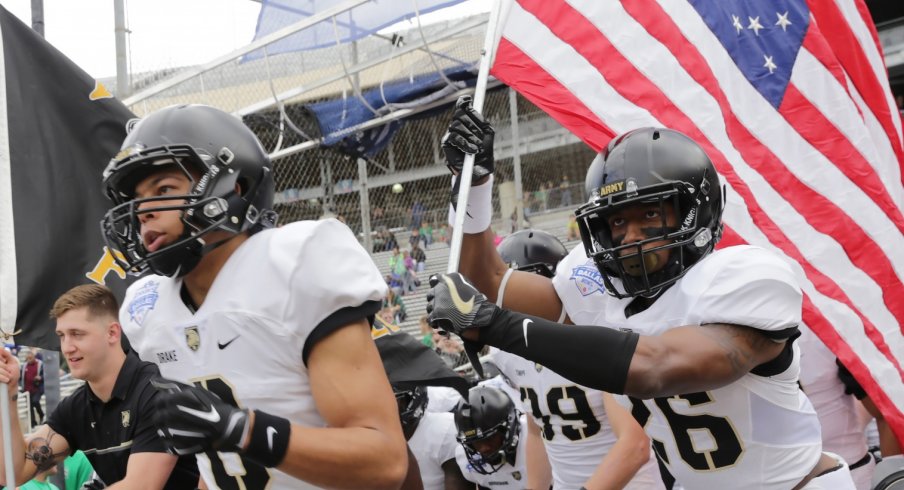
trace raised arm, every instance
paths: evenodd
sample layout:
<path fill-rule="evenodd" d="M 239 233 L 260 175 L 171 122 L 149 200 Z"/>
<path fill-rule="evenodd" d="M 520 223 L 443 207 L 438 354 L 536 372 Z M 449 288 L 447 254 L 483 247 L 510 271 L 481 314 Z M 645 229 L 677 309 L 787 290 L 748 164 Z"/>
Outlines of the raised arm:
<path fill-rule="evenodd" d="M 717 324 L 677 327 L 659 336 L 640 336 L 634 333 L 596 326 L 562 326 L 551 321 L 498 308 L 479 293 L 457 273 L 436 277 L 434 290 L 428 298 L 429 321 L 434 327 L 444 329 L 542 364 L 578 384 L 613 393 L 623 393 L 642 398 L 650 398 L 703 391 L 723 386 L 740 378 L 755 367 L 777 357 L 785 348 L 785 342 L 773 340 L 760 331 L 744 326 Z"/>
<path fill-rule="evenodd" d="M 494 234 L 490 226 L 493 209 L 492 204 L 492 174 L 494 170 L 493 147 L 494 132 L 492 126 L 481 117 L 472 107 L 470 97 L 464 96 L 457 101 L 451 122 L 442 144 L 447 164 L 453 174 L 457 176 L 461 171 L 465 154 L 475 154 L 475 165 L 469 202 L 464 206 L 453 205 L 454 211 L 450 208 L 450 227 L 454 224 L 455 211 L 464 208 L 468 209 L 464 224 L 464 236 L 460 258 L 459 270 L 472 281 L 475 287 L 495 302 L 503 280 L 509 268 L 499 255 L 494 244 Z M 559 319 L 562 306 L 550 279 L 533 274 L 513 271 L 506 282 L 504 307 L 549 319 Z M 452 193 L 452 200 L 457 199 L 457 180 Z"/>

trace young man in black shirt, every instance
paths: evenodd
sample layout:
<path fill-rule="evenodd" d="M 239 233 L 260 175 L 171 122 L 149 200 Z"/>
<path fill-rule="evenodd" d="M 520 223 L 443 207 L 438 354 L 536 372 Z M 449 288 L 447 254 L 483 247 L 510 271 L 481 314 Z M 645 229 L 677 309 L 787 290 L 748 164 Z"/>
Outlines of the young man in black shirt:
<path fill-rule="evenodd" d="M 121 347 L 122 330 L 118 320 L 118 303 L 107 287 L 92 284 L 74 287 L 57 299 L 50 314 L 57 321 L 56 332 L 60 339 L 62 354 L 68 362 L 73 377 L 87 381 L 62 402 L 48 417 L 46 423 L 24 438 L 17 417 L 12 418 L 13 459 L 17 484 L 26 482 L 39 472 L 58 463 L 78 449 L 84 451 L 100 479 L 110 488 L 147 489 L 178 488 L 195 488 L 200 480 L 194 458 L 181 458 L 168 454 L 154 427 L 150 409 L 158 392 L 148 381 L 160 373 L 155 364 L 141 361 L 134 352 L 126 354 Z M 10 399 L 15 401 L 19 368 L 17 359 L 8 351 L 0 349 L 0 382 L 7 383 Z M 0 457 L 0 481 L 5 473 L 4 463 Z"/>

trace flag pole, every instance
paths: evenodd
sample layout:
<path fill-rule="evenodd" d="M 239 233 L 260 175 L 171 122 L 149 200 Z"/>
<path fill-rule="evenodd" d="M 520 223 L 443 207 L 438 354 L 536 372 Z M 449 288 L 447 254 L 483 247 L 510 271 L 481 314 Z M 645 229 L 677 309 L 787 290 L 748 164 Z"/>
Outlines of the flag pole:
<path fill-rule="evenodd" d="M 457 272 L 459 267 L 460 255 L 463 242 L 463 225 L 469 196 L 475 158 L 475 154 L 466 154 L 461 172 L 459 176 L 460 182 L 458 197 L 458 211 L 455 216 L 450 246 L 450 252 L 447 273 Z M 490 67 L 497 44 L 497 33 L 501 8 L 501 0 L 493 0 L 488 21 L 483 49 L 481 55 L 473 102 L 473 107 L 478 113 L 482 113 Z M 484 374 L 479 357 L 479 353 L 475 345 L 465 341 L 464 350 L 477 375 L 482 379 Z"/>
<path fill-rule="evenodd" d="M 501 8 L 501 0 L 493 0 L 488 21 L 483 49 L 481 55 L 473 102 L 473 107 L 478 113 L 482 113 L 485 97 L 487 83 L 491 61 L 496 48 L 497 40 L 497 33 Z M 458 271 L 463 238 L 463 227 L 465 212 L 456 212 L 450 246 L 450 252 L 447 272 L 451 273 Z M 459 176 L 460 182 L 458 197 L 459 209 L 463 210 L 467 205 L 469 196 L 475 155 L 466 153 L 461 172 Z"/>
<path fill-rule="evenodd" d="M 0 394 L 0 424 L 2 424 L 5 473 L 6 488 L 17 488 L 13 464 L 12 449 L 12 436 L 10 432 L 11 426 L 11 411 L 8 391 L 4 388 L 4 393 Z"/>

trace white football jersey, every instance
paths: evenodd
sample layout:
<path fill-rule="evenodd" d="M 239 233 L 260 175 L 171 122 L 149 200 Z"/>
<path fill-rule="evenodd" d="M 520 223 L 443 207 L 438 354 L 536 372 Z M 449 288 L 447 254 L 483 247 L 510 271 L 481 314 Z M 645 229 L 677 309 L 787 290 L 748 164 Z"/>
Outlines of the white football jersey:
<path fill-rule="evenodd" d="M 850 464 L 860 461 L 867 453 L 867 443 L 865 431 L 867 420 L 861 417 L 859 403 L 853 395 L 845 394 L 843 384 L 838 376 L 838 367 L 835 361 L 836 357 L 828 348 L 809 328 L 802 325 L 799 343 L 801 350 L 801 365 L 800 384 L 817 412 L 822 432 L 822 445 L 824 450 L 837 454 Z M 858 489 L 869 490 L 872 477 L 873 465 L 868 464 L 852 470 Z"/>
<path fill-rule="evenodd" d="M 324 425 L 311 392 L 306 360 L 315 342 L 337 328 L 377 312 L 388 287 L 373 262 L 346 226 L 335 220 L 297 222 L 253 235 L 236 250 L 218 274 L 202 306 L 194 313 L 181 298 L 182 279 L 147 275 L 129 287 L 119 317 L 129 340 L 142 359 L 157 363 L 164 377 L 201 386 L 242 407 L 262 410 L 304 426 L 319 427 Z M 279 471 L 252 464 L 233 453 L 198 454 L 199 469 L 208 488 L 251 488 L 298 489 L 299 481 Z"/>
<path fill-rule="evenodd" d="M 462 399 L 461 394 L 454 388 L 442 386 L 427 386 L 428 403 L 425 411 L 442 413 L 452 411 Z"/>
<path fill-rule="evenodd" d="M 448 461 L 456 458 L 455 452 L 458 445 L 456 438 L 457 433 L 452 413 L 425 412 L 417 428 L 408 441 L 408 445 L 418 464 L 424 490 L 443 490 L 445 485 L 445 475 L 442 465 Z"/>
<path fill-rule="evenodd" d="M 639 420 L 652 440 L 654 450 L 684 488 L 787 489 L 798 483 L 815 465 L 821 455 L 820 426 L 813 407 L 798 386 L 800 350 L 795 343 L 789 362 L 776 374 L 767 377 L 749 373 L 730 385 L 704 392 L 641 401 L 623 396 L 617 397 Z M 642 335 L 658 335 L 677 326 L 717 323 L 744 325 L 780 335 L 801 324 L 802 295 L 790 266 L 772 252 L 752 246 L 735 246 L 713 252 L 694 266 L 646 310 L 626 318 L 624 310 L 632 298 L 618 299 L 605 293 L 602 277 L 579 246 L 558 266 L 554 284 L 570 318 L 575 324 L 604 326 L 634 331 Z M 590 297 L 598 297 L 600 301 L 586 301 Z"/>
<path fill-rule="evenodd" d="M 502 373 L 518 387 L 524 412 L 531 417 L 540 429 L 552 472 L 554 488 L 572 490 L 580 489 L 595 471 L 617 440 L 610 425 L 603 401 L 603 392 L 578 385 L 543 366 L 515 355 L 495 349 L 492 354 L 494 361 Z M 635 490 L 644 489 L 658 489 L 662 486 L 655 460 L 640 468 L 628 488 Z"/>
<path fill-rule="evenodd" d="M 524 414 L 520 418 L 520 431 L 514 464 L 505 463 L 498 471 L 488 475 L 482 474 L 474 470 L 468 461 L 463 447 L 459 444 L 456 449 L 456 459 L 464 477 L 469 481 L 485 488 L 497 488 L 520 489 L 525 488 L 527 475 L 526 464 L 526 439 L 527 435 L 526 418 Z"/>

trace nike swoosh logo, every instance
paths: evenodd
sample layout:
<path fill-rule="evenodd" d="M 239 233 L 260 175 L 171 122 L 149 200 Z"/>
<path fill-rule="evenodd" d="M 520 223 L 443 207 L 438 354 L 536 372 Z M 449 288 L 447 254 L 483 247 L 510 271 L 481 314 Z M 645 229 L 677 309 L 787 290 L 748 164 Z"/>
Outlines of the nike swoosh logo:
<path fill-rule="evenodd" d="M 532 319 L 524 319 L 522 326 L 523 330 L 523 334 L 525 345 L 526 348 L 528 345 L 527 334 L 528 328 L 528 324 L 532 323 Z"/>
<path fill-rule="evenodd" d="M 453 281 L 448 277 L 444 276 L 443 278 L 449 288 L 453 303 L 458 311 L 465 315 L 469 314 L 473 311 L 474 303 L 474 299 L 473 297 L 466 302 L 461 298 Z"/>
<path fill-rule="evenodd" d="M 274 450 L 273 449 L 273 437 L 276 433 L 277 435 L 277 430 L 273 427 L 272 426 L 268 426 L 266 430 L 268 445 L 270 451 Z"/>
<path fill-rule="evenodd" d="M 203 411 L 197 410 L 179 405 L 176 405 L 178 409 L 188 414 L 207 421 L 212 423 L 216 423 L 220 421 L 220 416 L 218 412 L 212 407 L 207 411 Z"/>
<path fill-rule="evenodd" d="M 240 335 L 236 335 L 235 337 L 228 341 L 224 343 L 217 342 L 217 345 L 220 350 L 222 350 L 229 346 L 229 345 L 237 339 L 238 339 Z"/>

